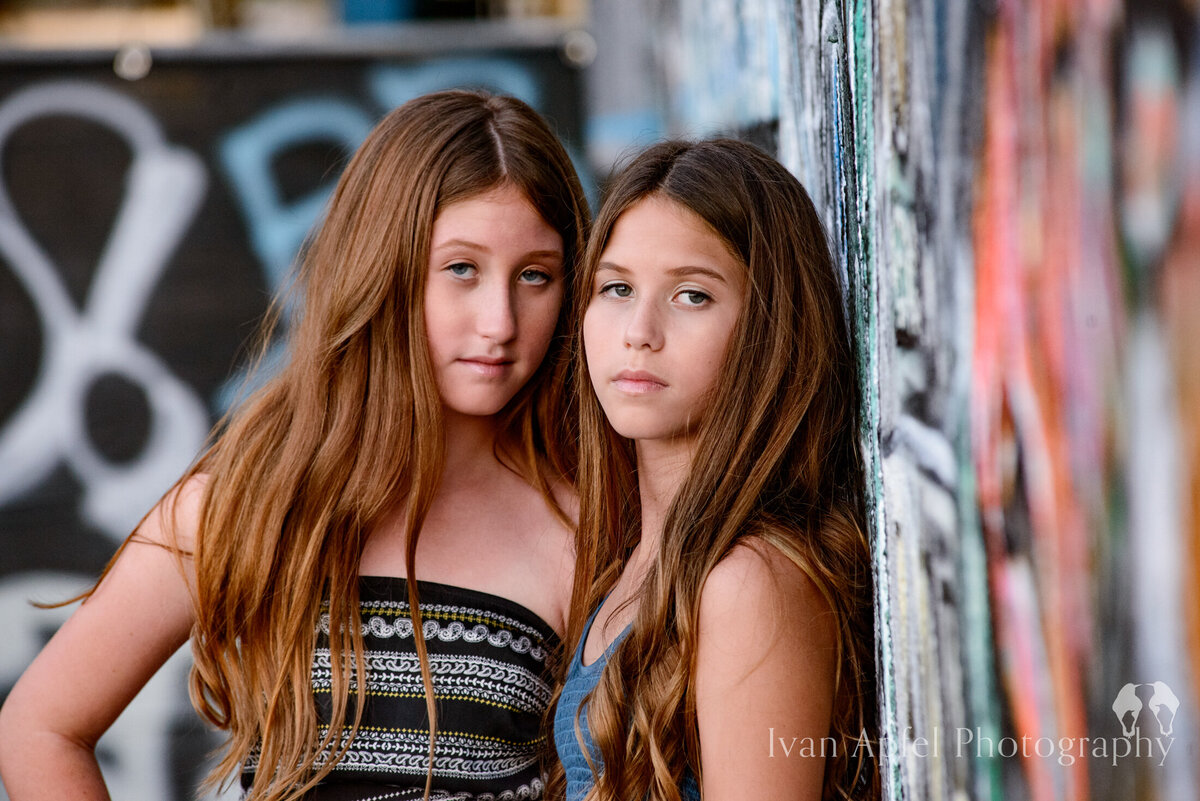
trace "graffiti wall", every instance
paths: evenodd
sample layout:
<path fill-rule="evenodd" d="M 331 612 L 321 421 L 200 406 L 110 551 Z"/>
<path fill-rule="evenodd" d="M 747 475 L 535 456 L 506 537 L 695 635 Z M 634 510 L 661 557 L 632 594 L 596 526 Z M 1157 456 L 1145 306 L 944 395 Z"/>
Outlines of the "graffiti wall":
<path fill-rule="evenodd" d="M 597 64 L 653 64 L 658 99 L 604 94 L 605 154 L 648 132 L 735 133 L 773 151 L 805 184 L 822 212 L 844 282 L 865 400 L 863 437 L 875 562 L 884 785 L 890 799 L 1184 799 L 1198 796 L 1200 615 L 1200 167 L 1200 14 L 1185 0 L 999 0 L 662 0 L 631 15 L 605 14 Z M 343 160 L 383 111 L 418 93 L 457 84 L 485 85 L 530 99 L 579 147 L 578 78 L 551 44 L 478 50 L 460 58 L 331 52 L 255 57 L 234 53 L 173 53 L 135 82 L 115 76 L 111 57 L 0 57 L 0 643 L 0 697 L 67 613 L 36 611 L 27 601 L 61 599 L 85 587 L 129 529 L 190 460 L 240 384 L 243 345 L 321 209 Z M 197 726 L 183 690 L 187 655 L 176 656 L 101 742 L 99 754 L 115 798 L 165 799 L 189 796 L 212 736 Z M 616 36 L 643 49 L 637 58 L 611 58 Z"/>
<path fill-rule="evenodd" d="M 478 86 L 521 96 L 549 117 L 575 153 L 580 145 L 579 77 L 553 42 L 503 44 L 451 58 L 397 51 L 371 56 L 327 50 L 276 55 L 174 52 L 135 82 L 114 75 L 113 56 L 7 56 L 0 60 L 0 643 L 0 699 L 70 610 L 41 611 L 28 602 L 68 599 L 92 582 L 117 545 L 194 457 L 243 380 L 244 346 L 332 190 L 341 166 L 382 113 L 418 94 L 453 86 Z M 186 696 L 187 654 L 180 653 L 161 671 L 101 742 L 97 752 L 114 797 L 149 800 L 191 797 L 213 738 L 198 725 Z"/>
<path fill-rule="evenodd" d="M 804 182 L 821 210 L 842 270 L 865 398 L 864 432 L 875 558 L 884 787 L 892 799 L 1196 798 L 1197 663 L 1200 626 L 1196 594 L 1200 514 L 1197 304 L 1200 300 L 1200 29 L 1193 3 L 1045 0 L 964 3 L 946 0 L 671 0 L 656 18 L 657 57 L 670 129 L 683 134 L 735 133 L 769 148 Z"/>

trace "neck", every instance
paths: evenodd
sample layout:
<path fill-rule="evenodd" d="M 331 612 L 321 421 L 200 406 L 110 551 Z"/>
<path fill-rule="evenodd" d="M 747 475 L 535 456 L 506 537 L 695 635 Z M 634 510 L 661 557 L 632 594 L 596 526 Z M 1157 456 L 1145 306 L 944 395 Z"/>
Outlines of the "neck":
<path fill-rule="evenodd" d="M 441 486 L 443 491 L 457 489 L 464 486 L 473 486 L 481 474 L 488 471 L 498 464 L 494 455 L 497 430 L 495 418 L 464 415 L 446 409 L 443 416 L 445 443 L 445 461 Z"/>
<path fill-rule="evenodd" d="M 667 511 L 687 476 L 694 452 L 694 442 L 691 437 L 669 440 L 638 440 L 636 446 L 639 497 L 641 502 L 641 536 L 639 548 L 647 558 L 657 552 L 662 536 Z"/>

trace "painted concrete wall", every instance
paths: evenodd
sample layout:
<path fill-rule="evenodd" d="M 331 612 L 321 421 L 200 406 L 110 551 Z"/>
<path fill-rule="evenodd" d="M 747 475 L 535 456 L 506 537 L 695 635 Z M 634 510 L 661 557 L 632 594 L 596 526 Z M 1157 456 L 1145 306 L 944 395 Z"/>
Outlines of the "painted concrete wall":
<path fill-rule="evenodd" d="M 672 0 L 657 5 L 655 51 L 671 133 L 736 133 L 768 147 L 804 182 L 821 210 L 844 276 L 866 403 L 864 429 L 874 541 L 885 786 L 891 799 L 1196 798 L 1197 533 L 1200 522 L 1200 328 L 1200 29 L 1188 3 L 1037 0 Z"/>

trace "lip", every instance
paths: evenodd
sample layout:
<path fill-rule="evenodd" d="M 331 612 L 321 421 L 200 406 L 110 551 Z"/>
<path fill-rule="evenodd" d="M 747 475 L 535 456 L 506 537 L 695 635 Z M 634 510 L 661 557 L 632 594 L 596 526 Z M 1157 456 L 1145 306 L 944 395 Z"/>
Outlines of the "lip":
<path fill-rule="evenodd" d="M 611 382 L 618 390 L 631 395 L 641 395 L 658 392 L 666 389 L 669 385 L 664 379 L 650 372 L 642 370 L 622 370 L 615 375 Z"/>
<path fill-rule="evenodd" d="M 469 356 L 458 359 L 457 361 L 483 377 L 494 378 L 503 376 L 514 363 L 514 359 L 502 357 L 476 356 Z"/>

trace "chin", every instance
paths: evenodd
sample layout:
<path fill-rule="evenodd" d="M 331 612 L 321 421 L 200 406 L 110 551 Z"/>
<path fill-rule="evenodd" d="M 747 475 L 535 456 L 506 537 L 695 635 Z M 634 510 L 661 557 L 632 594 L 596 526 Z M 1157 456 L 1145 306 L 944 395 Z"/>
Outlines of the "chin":
<path fill-rule="evenodd" d="M 670 439 L 678 435 L 680 427 L 667 425 L 660 419 L 655 419 L 651 416 L 635 415 L 618 415 L 609 417 L 609 423 L 619 436 L 633 440 L 649 440 Z"/>
<path fill-rule="evenodd" d="M 475 417 L 490 417 L 502 411 L 511 399 L 511 394 L 500 398 L 494 397 L 480 398 L 444 399 L 444 407 L 449 411 L 461 415 Z"/>

